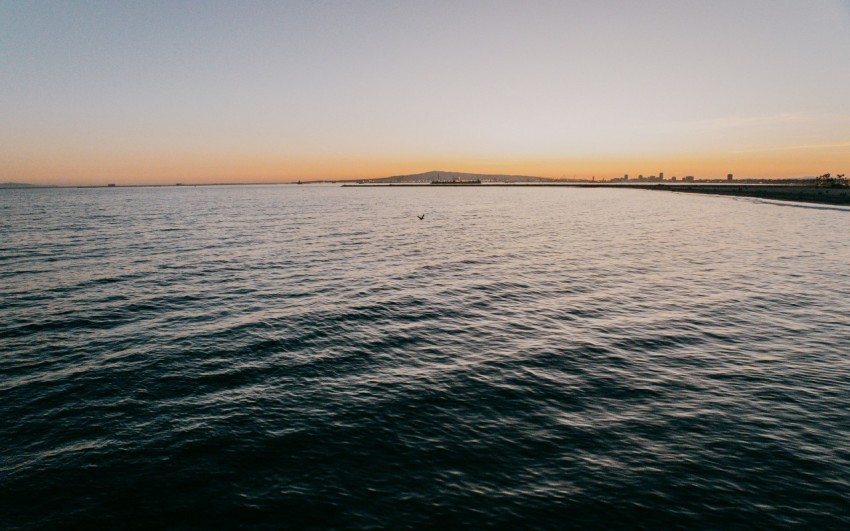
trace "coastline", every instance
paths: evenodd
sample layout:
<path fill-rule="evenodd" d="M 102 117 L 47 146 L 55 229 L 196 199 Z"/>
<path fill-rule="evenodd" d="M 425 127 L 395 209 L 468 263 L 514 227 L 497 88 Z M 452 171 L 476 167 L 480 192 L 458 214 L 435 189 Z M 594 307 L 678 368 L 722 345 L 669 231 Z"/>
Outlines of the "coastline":
<path fill-rule="evenodd" d="M 850 206 L 850 188 L 833 188 L 793 185 L 745 184 L 661 184 L 579 183 L 533 183 L 529 184 L 507 183 L 483 183 L 474 185 L 480 187 L 563 187 L 586 188 L 619 188 L 706 194 L 739 197 L 751 197 L 764 199 Z M 361 188 L 382 187 L 411 187 L 438 186 L 429 184 L 395 183 L 381 183 L 379 184 L 342 184 L 343 187 Z M 439 187 L 461 186 L 470 187 L 468 183 L 441 183 Z"/>
<path fill-rule="evenodd" d="M 807 186 L 783 185 L 712 184 L 682 185 L 675 185 L 660 184 L 651 186 L 639 186 L 640 188 L 679 192 L 744 197 L 751 197 L 765 199 L 837 205 L 850 205 L 850 188 L 834 188 Z"/>

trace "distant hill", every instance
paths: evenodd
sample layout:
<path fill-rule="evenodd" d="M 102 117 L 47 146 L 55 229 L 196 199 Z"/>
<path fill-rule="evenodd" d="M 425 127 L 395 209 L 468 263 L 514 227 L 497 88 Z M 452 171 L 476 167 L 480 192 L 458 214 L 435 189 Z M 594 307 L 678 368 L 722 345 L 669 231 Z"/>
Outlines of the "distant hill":
<path fill-rule="evenodd" d="M 424 173 L 409 175 L 400 175 L 374 179 L 364 180 L 361 182 L 378 183 L 429 183 L 435 181 L 470 181 L 479 180 L 482 182 L 545 182 L 553 180 L 548 178 L 531 176 L 492 174 L 481 174 L 443 171 L 430 171 Z"/>

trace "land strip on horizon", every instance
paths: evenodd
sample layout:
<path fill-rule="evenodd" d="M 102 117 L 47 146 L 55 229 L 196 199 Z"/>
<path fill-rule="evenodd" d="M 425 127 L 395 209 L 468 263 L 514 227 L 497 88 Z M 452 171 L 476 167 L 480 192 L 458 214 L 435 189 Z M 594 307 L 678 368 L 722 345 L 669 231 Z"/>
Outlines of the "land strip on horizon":
<path fill-rule="evenodd" d="M 343 184 L 342 187 L 361 188 L 390 187 L 418 187 L 429 186 L 444 187 L 449 186 L 472 187 L 524 187 L 528 188 L 547 187 L 636 189 L 654 191 L 663 191 L 760 198 L 764 199 L 838 205 L 850 205 L 850 188 L 844 187 L 833 188 L 810 185 L 778 184 L 751 184 L 741 183 L 719 184 L 661 184 L 584 183 L 545 182 L 528 184 L 514 183 L 491 183 L 485 184 L 469 182 L 461 182 L 453 183 L 448 182 L 436 184 L 393 183 L 359 184 Z"/>

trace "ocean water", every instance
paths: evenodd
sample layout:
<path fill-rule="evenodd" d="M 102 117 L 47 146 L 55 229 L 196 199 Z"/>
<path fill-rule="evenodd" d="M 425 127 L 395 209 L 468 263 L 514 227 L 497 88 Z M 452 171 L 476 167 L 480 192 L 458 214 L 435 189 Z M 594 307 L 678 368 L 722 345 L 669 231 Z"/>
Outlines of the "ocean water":
<path fill-rule="evenodd" d="M 850 514 L 850 209 L 624 189 L 526 188 L 356 188 L 279 186 L 0 190 L 0 527 L 7 529 L 96 528 L 544 528 L 849 528 Z"/>

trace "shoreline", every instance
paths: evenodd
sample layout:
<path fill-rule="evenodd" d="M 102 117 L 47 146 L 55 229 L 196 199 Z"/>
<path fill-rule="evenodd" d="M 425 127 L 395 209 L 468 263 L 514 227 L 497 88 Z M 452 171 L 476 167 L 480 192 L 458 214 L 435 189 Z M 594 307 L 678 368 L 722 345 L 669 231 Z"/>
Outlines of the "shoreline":
<path fill-rule="evenodd" d="M 839 205 L 850 205 L 850 188 L 833 188 L 791 185 L 746 185 L 724 184 L 688 185 L 670 185 L 660 184 L 641 188 L 688 193 L 697 193 L 738 197 L 749 197 L 774 200 Z"/>
<path fill-rule="evenodd" d="M 846 206 L 850 206 L 850 188 L 836 188 L 809 186 L 796 184 L 704 183 L 640 183 L 580 182 L 539 182 L 531 183 L 487 182 L 482 183 L 474 182 L 407 183 L 359 183 L 355 181 L 315 181 L 302 184 L 322 184 L 331 185 L 338 184 L 342 187 L 356 188 L 407 187 L 527 187 L 609 188 L 618 189 L 635 189 L 653 191 L 662 191 L 756 198 L 773 200 Z M 123 185 L 114 186 L 100 185 L 79 185 L 73 186 L 39 185 L 12 187 L 0 187 L 0 190 L 87 189 L 102 188 L 106 189 L 135 188 L 184 188 L 218 186 L 281 186 L 298 185 L 292 181 L 278 183 L 230 183 Z"/>
<path fill-rule="evenodd" d="M 466 183 L 442 183 L 438 185 L 406 183 L 382 183 L 378 184 L 343 184 L 342 187 L 361 188 L 384 187 L 429 187 L 433 186 L 442 188 L 454 186 L 467 187 L 557 187 L 635 189 L 655 191 L 664 191 L 742 197 L 751 197 L 765 199 L 850 206 L 850 188 L 831 188 L 795 185 L 745 184 L 654 184 L 574 183 L 536 183 L 530 184 L 508 183 L 476 184 Z"/>

